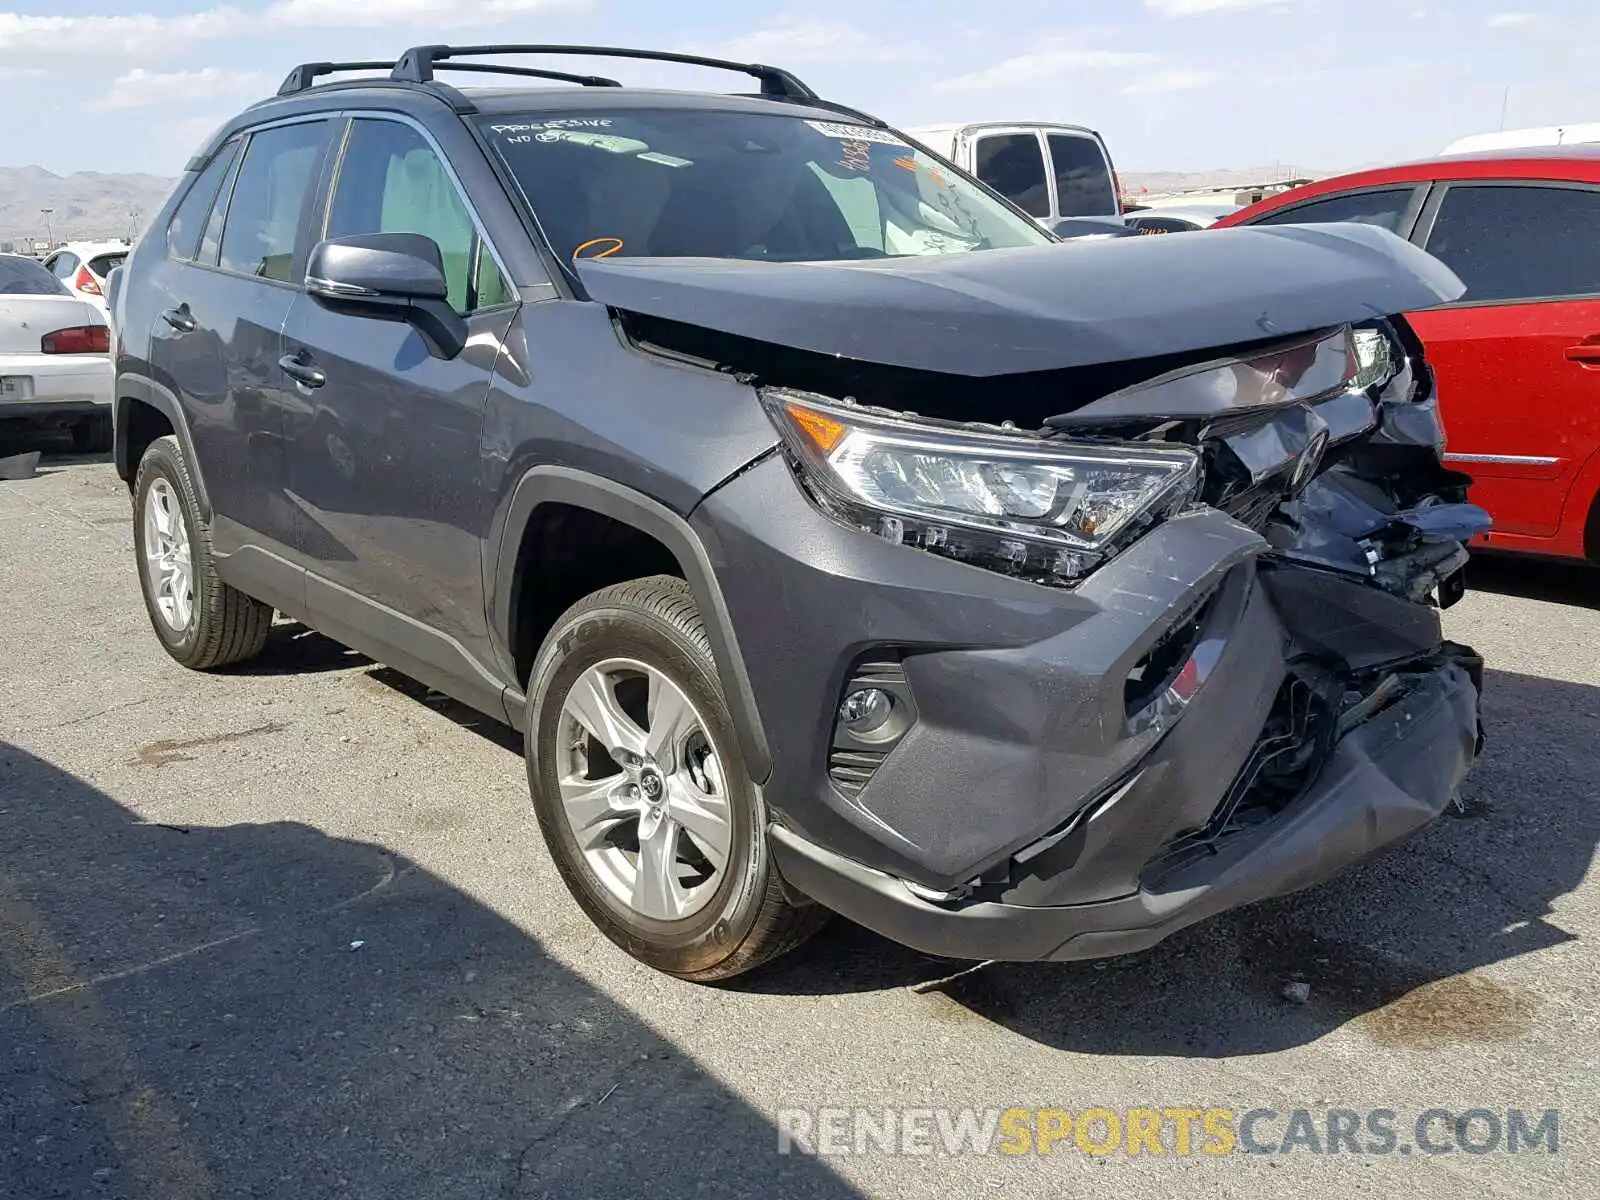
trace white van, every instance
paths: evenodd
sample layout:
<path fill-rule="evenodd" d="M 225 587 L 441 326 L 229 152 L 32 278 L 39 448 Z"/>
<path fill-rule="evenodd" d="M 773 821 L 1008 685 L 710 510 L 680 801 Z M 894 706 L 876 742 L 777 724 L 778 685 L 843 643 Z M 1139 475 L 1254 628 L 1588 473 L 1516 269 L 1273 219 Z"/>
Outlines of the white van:
<path fill-rule="evenodd" d="M 1471 135 L 1453 141 L 1441 152 L 1445 156 L 1501 150 L 1571 144 L 1585 144 L 1600 143 L 1600 123 L 1579 123 L 1562 126 L 1535 127 Z"/>
<path fill-rule="evenodd" d="M 1118 183 L 1110 156 L 1099 133 L 1081 126 L 1038 122 L 987 122 L 916 127 L 903 131 L 1001 193 L 1048 228 L 1069 217 L 1120 221 L 1123 217 Z"/>

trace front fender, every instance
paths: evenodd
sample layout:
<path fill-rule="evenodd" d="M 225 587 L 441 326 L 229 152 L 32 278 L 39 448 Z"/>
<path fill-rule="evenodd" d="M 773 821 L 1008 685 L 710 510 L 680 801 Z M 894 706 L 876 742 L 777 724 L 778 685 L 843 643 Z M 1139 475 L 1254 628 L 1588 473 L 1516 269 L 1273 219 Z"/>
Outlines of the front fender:
<path fill-rule="evenodd" d="M 490 629 L 498 652 L 507 663 L 511 662 L 512 626 L 519 600 L 516 567 L 523 536 L 539 505 L 555 503 L 588 509 L 633 527 L 664 545 L 673 555 L 696 600 L 708 637 L 744 759 L 755 783 L 765 783 L 771 772 L 771 755 L 733 624 L 709 557 L 698 535 L 682 516 L 640 492 L 600 476 L 565 466 L 539 465 L 523 474 L 513 489 L 498 536 L 493 539 L 494 557 L 488 576 Z M 520 706 L 508 695 L 508 711 L 519 718 Z"/>

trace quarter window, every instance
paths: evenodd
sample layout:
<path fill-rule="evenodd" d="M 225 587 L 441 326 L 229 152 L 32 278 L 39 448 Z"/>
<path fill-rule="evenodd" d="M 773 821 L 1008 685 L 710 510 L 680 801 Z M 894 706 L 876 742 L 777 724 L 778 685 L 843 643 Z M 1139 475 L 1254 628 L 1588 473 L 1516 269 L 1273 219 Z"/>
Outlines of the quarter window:
<path fill-rule="evenodd" d="M 224 177 L 231 166 L 238 149 L 238 140 L 233 140 L 223 147 L 197 177 L 180 203 L 167 229 L 167 247 L 169 256 L 180 261 L 193 259 L 197 251 L 202 231 Z"/>
<path fill-rule="evenodd" d="M 1463 301 L 1504 301 L 1600 294 L 1600 192 L 1575 187 L 1454 185 L 1446 192 L 1428 238 L 1426 249 L 1447 264 L 1467 286 Z"/>
<path fill-rule="evenodd" d="M 353 123 L 343 156 L 325 235 L 330 238 L 369 233 L 407 233 L 425 236 L 435 242 L 441 252 L 451 307 L 463 314 L 506 301 L 510 292 L 491 255 L 483 252 L 482 241 L 453 181 L 435 150 L 414 128 L 396 121 L 359 119 Z"/>
<path fill-rule="evenodd" d="M 290 282 L 297 237 L 306 200 L 320 160 L 328 125 L 325 120 L 272 127 L 256 132 L 250 139 L 232 192 L 220 244 L 220 266 L 227 270 L 271 280 Z"/>
<path fill-rule="evenodd" d="M 1415 187 L 1408 187 L 1351 193 L 1315 200 L 1273 212 L 1251 223 L 1259 225 L 1354 222 L 1372 224 L 1396 233 L 1415 193 Z"/>
<path fill-rule="evenodd" d="M 1050 214 L 1049 195 L 1043 155 L 1037 136 L 1031 132 L 985 136 L 976 143 L 975 173 L 980 180 L 1012 201 L 1031 216 L 1046 217 Z"/>

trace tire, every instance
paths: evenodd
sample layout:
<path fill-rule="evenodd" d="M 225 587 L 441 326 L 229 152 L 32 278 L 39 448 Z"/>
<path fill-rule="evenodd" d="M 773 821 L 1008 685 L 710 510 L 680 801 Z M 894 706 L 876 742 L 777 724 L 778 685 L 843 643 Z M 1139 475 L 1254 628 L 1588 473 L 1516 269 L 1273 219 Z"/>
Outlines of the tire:
<path fill-rule="evenodd" d="M 96 413 L 78 420 L 71 428 L 71 434 L 74 451 L 78 453 L 101 453 L 111 450 L 113 442 L 113 427 L 111 413 Z"/>
<path fill-rule="evenodd" d="M 708 982 L 730 979 L 788 951 L 821 926 L 828 913 L 819 906 L 794 907 L 785 896 L 767 848 L 765 805 L 744 764 L 701 618 L 686 583 L 673 577 L 656 576 L 607 587 L 578 602 L 559 619 L 544 642 L 530 675 L 527 706 L 527 764 L 531 796 L 544 840 L 569 890 L 594 923 L 617 945 L 647 965 L 689 981 Z M 629 776 L 624 749 L 615 758 L 573 713 L 597 679 L 633 723 L 624 740 L 652 729 L 644 692 L 658 687 L 663 698 L 657 716 L 686 699 L 689 715 L 654 725 L 681 734 L 659 753 L 647 753 Z M 665 827 L 677 824 L 665 878 L 712 872 L 706 881 L 685 888 L 667 887 L 654 915 L 641 891 L 647 828 L 654 847 Z M 614 783 L 632 796 L 620 817 L 615 794 L 599 807 L 584 850 L 563 795 L 563 778 L 570 794 Z M 662 772 L 653 787 L 664 815 L 651 823 L 651 771 Z M 717 831 L 725 831 L 723 866 L 715 867 Z M 631 843 L 634 873 L 631 893 L 626 879 Z M 706 812 L 727 814 L 722 826 L 703 817 Z M 680 895 L 685 913 L 669 916 Z"/>
<path fill-rule="evenodd" d="M 247 660 L 261 651 L 272 624 L 274 609 L 223 583 L 216 574 L 209 526 L 200 518 L 194 485 L 176 439 L 169 435 L 152 441 L 141 460 L 133 488 L 135 554 L 141 589 L 154 631 L 169 654 L 182 665 L 197 670 L 207 670 Z M 163 505 L 164 512 L 180 521 L 189 552 L 187 621 L 162 610 L 162 596 L 151 565 L 147 510 L 153 504 Z"/>

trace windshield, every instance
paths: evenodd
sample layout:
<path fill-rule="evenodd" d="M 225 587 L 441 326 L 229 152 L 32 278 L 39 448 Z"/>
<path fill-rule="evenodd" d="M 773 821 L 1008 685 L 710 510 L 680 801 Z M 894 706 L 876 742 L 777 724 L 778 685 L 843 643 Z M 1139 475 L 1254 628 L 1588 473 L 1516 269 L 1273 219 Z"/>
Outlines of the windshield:
<path fill-rule="evenodd" d="M 542 115 L 484 117 L 482 130 L 516 179 L 554 249 L 565 259 L 608 256 L 748 258 L 782 261 L 818 261 L 959 253 L 975 250 L 1048 244 L 1050 236 L 970 181 L 886 130 L 850 122 L 725 111 L 605 111 L 603 115 L 547 119 Z"/>
<path fill-rule="evenodd" d="M 61 295 L 70 294 L 63 284 L 40 264 L 25 258 L 8 255 L 0 255 L 0 295 Z"/>

